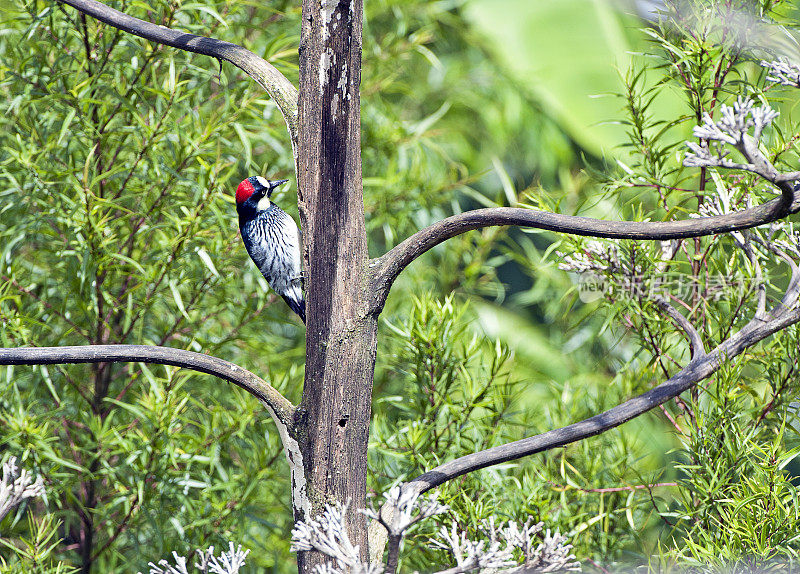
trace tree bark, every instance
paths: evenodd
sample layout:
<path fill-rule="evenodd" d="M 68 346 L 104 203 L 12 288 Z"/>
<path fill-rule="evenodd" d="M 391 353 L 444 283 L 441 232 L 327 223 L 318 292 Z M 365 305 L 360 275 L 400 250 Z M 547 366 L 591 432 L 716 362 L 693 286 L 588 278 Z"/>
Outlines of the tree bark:
<path fill-rule="evenodd" d="M 371 391 L 375 360 L 377 316 L 370 313 L 366 303 L 368 252 L 362 193 L 360 139 L 360 95 L 362 0 L 304 0 L 300 50 L 300 75 L 298 179 L 299 204 L 303 227 L 306 271 L 307 329 L 305 385 L 296 427 L 303 457 L 308 499 L 295 502 L 296 519 L 306 519 L 320 511 L 326 502 L 352 500 L 348 515 L 350 539 L 362 549 L 362 558 L 366 558 L 366 521 L 356 510 L 365 506 L 369 423 L 371 412 Z M 305 552 L 297 556 L 301 572 L 310 572 L 314 565 L 325 559 L 316 553 Z"/>

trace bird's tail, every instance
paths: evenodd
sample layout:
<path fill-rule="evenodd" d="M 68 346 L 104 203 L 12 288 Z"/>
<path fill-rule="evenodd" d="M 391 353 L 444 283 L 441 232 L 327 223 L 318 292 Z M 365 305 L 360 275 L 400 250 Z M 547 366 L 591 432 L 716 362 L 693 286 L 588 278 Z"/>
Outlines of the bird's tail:
<path fill-rule="evenodd" d="M 285 295 L 283 297 L 286 302 L 293 311 L 300 317 L 305 325 L 306 320 L 305 309 L 305 300 L 302 298 L 297 298 Z"/>

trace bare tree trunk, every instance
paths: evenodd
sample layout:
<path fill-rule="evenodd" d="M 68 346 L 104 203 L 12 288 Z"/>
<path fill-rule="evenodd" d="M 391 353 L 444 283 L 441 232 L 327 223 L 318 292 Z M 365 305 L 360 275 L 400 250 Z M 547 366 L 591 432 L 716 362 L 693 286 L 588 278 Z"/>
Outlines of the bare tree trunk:
<path fill-rule="evenodd" d="M 362 0 L 304 0 L 300 50 L 300 78 L 298 172 L 306 267 L 307 327 L 307 352 L 304 391 L 296 425 L 312 514 L 316 514 L 326 502 L 351 500 L 353 509 L 363 508 L 365 502 L 369 427 L 376 343 L 377 316 L 369 312 L 367 293 L 368 254 L 362 191 L 360 140 L 360 86 Z M 356 512 L 348 513 L 350 537 L 366 557 L 366 525 L 364 516 Z M 299 556 L 300 572 L 309 572 L 323 557 L 309 553 Z M 308 512 L 300 506 L 295 502 L 296 515 Z"/>

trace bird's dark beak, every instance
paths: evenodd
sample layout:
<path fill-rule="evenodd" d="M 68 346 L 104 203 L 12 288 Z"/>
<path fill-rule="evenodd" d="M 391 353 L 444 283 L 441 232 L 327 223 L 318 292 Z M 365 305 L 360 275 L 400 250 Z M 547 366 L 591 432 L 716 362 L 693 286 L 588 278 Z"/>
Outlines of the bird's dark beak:
<path fill-rule="evenodd" d="M 271 185 L 269 190 L 267 194 L 267 197 L 271 197 L 272 192 L 279 187 L 290 180 L 286 179 L 283 179 L 285 180 L 279 180 L 271 182 Z"/>

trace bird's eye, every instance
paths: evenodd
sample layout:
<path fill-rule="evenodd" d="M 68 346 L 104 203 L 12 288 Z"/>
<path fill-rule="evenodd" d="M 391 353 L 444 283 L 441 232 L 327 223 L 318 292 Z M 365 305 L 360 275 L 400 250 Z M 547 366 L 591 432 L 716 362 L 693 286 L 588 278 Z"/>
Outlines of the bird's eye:
<path fill-rule="evenodd" d="M 268 188 L 270 187 L 269 181 L 265 178 L 257 175 L 256 179 L 261 186 Z"/>

